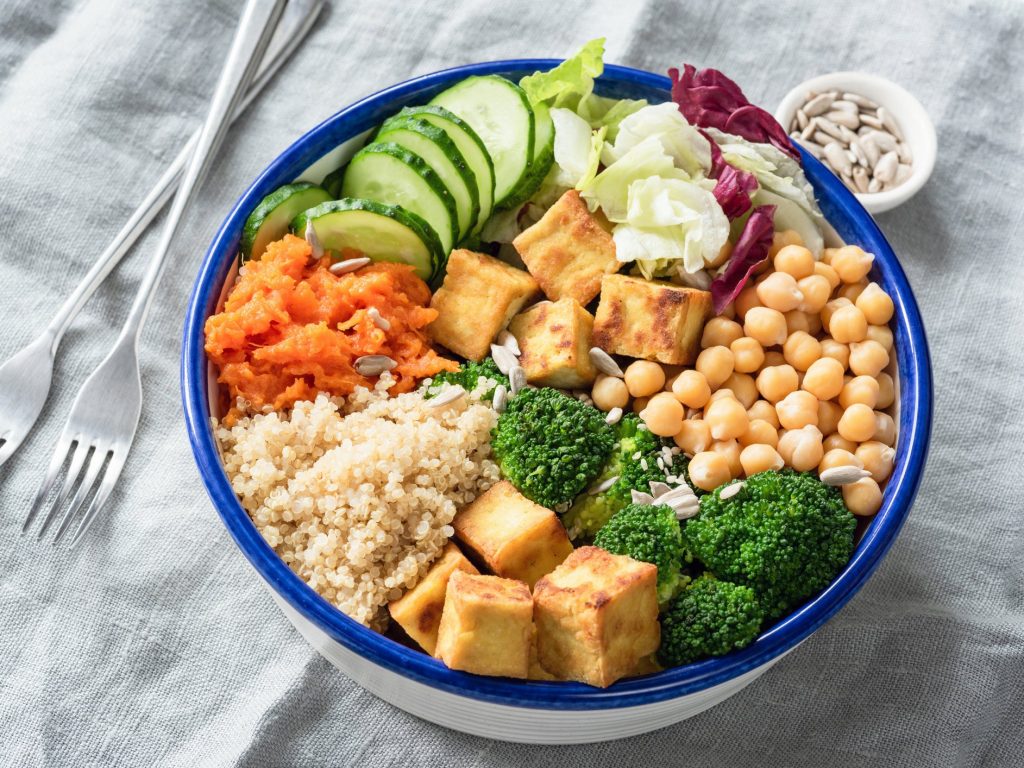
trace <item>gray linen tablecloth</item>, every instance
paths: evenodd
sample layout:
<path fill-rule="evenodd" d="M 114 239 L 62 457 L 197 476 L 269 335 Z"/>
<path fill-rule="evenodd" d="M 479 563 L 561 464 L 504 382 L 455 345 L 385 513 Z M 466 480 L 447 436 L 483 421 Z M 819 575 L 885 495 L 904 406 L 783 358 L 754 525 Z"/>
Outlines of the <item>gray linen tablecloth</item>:
<path fill-rule="evenodd" d="M 1021 239 L 1024 190 L 1024 6 L 1010 2 L 795 3 L 711 2 L 406 3 L 387 2 L 335 2 L 306 43 L 235 129 L 182 231 L 141 344 L 146 405 L 133 452 L 107 511 L 82 547 L 72 553 L 19 536 L 22 521 L 78 385 L 111 345 L 157 234 L 151 231 L 88 306 L 65 340 L 47 413 L 0 479 L 0 765 L 213 765 L 506 766 L 681 765 L 704 766 L 1012 766 L 1024 763 L 1024 504 L 1012 470 L 1024 441 L 1021 401 L 1024 366 Z M 937 125 L 941 155 L 931 183 L 904 207 L 879 217 L 913 283 L 927 323 L 935 366 L 936 408 L 931 456 L 916 506 L 896 545 L 868 585 L 835 619 L 755 684 L 709 712 L 661 732 L 613 744 L 559 748 L 521 747 L 458 734 L 415 719 L 365 693 L 315 654 L 288 623 L 229 539 L 202 488 L 186 441 L 179 403 L 179 342 L 185 301 L 202 253 L 232 202 L 263 167 L 296 137 L 339 108 L 387 84 L 453 65 L 502 57 L 560 55 L 601 34 L 608 37 L 608 60 L 658 71 L 685 61 L 722 68 L 769 109 L 793 84 L 821 72 L 855 68 L 888 75 L 920 97 Z M 0 357 L 5 358 L 38 332 L 196 126 L 210 96 L 240 9 L 234 1 L 6 0 L 0 6 Z"/>

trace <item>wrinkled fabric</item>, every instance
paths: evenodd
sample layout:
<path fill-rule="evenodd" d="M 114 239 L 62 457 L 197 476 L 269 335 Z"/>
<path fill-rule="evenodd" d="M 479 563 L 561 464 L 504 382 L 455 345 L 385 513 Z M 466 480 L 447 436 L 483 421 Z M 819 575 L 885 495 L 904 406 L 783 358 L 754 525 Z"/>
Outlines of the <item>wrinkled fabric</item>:
<path fill-rule="evenodd" d="M 1009 0 L 831 4 L 724 2 L 403 3 L 383 0 L 374 3 L 334 2 L 308 40 L 234 129 L 182 230 L 140 346 L 146 402 L 133 451 L 109 506 L 82 547 L 72 552 L 20 536 L 19 530 L 78 386 L 111 346 L 159 230 L 153 227 L 89 303 L 62 344 L 47 412 L 0 478 L 0 765 L 8 766 L 622 766 L 1016 766 L 1024 760 L 1024 513 L 1017 466 L 1024 437 L 1024 269 L 1020 255 L 1024 190 L 1024 6 Z M 184 433 L 178 386 L 180 335 L 186 298 L 205 246 L 247 183 L 295 138 L 342 106 L 393 82 L 454 65 L 502 57 L 563 55 L 600 34 L 608 37 L 607 60 L 658 71 L 687 62 L 721 69 L 769 112 L 794 83 L 823 72 L 851 68 L 886 74 L 919 97 L 936 123 L 941 153 L 932 180 L 912 201 L 877 218 L 909 272 L 928 327 L 935 370 L 936 409 L 931 453 L 918 500 L 896 544 L 868 584 L 831 622 L 749 688 L 711 710 L 666 730 L 620 742 L 565 748 L 515 746 L 451 732 L 409 716 L 367 694 L 315 654 L 288 623 L 226 534 L 201 486 Z M 6 0 L 0 4 L 0 301 L 4 320 L 0 359 L 37 334 L 199 123 L 237 20 L 239 3 L 141 0 Z"/>

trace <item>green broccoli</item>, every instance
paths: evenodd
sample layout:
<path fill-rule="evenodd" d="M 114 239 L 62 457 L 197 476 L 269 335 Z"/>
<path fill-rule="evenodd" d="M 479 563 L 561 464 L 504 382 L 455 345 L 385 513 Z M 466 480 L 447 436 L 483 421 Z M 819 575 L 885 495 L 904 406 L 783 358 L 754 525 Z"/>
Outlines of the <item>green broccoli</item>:
<path fill-rule="evenodd" d="M 501 373 L 493 359 L 488 357 L 479 362 L 471 361 L 464 361 L 458 370 L 453 372 L 442 372 L 432 377 L 430 384 L 423 387 L 423 397 L 428 400 L 438 394 L 442 383 L 460 385 L 468 392 L 472 392 L 477 386 L 481 377 L 494 382 L 492 386 L 480 395 L 482 400 L 487 400 L 493 397 L 493 393 L 498 384 L 509 386 L 509 378 Z"/>
<path fill-rule="evenodd" d="M 746 646 L 757 636 L 764 614 L 755 592 L 749 587 L 718 580 L 708 573 L 694 580 L 674 598 L 661 615 L 661 645 L 658 652 L 658 661 L 665 666 L 681 665 L 709 656 L 721 655 Z"/>
<path fill-rule="evenodd" d="M 648 430 L 640 428 L 642 422 L 636 414 L 625 414 L 616 427 L 617 444 L 596 484 L 617 478 L 610 487 L 600 492 L 580 496 L 563 518 L 563 522 L 574 539 L 591 540 L 612 516 L 631 502 L 633 490 L 650 493 L 650 482 L 688 482 L 688 458 L 679 451 L 672 453 L 672 443 L 656 436 Z"/>
<path fill-rule="evenodd" d="M 825 485 L 813 473 L 799 473 L 788 470 L 760 472 L 748 478 L 739 492 L 727 499 L 721 499 L 721 492 L 728 484 L 701 498 L 699 514 L 687 522 L 683 530 L 684 541 L 694 556 L 719 577 L 754 588 L 768 618 L 775 618 L 827 586 L 848 561 L 854 546 L 855 518 L 844 506 L 839 489 Z"/>
<path fill-rule="evenodd" d="M 637 560 L 655 564 L 658 569 L 658 603 L 664 603 L 671 599 L 679 585 L 684 554 L 684 550 L 680 524 L 673 509 L 666 505 L 654 505 L 630 504 L 619 511 L 599 530 L 594 540 L 594 545 L 614 554 L 625 555 Z"/>
<path fill-rule="evenodd" d="M 502 473 L 521 493 L 537 503 L 551 509 L 568 503 L 599 474 L 614 446 L 614 431 L 599 410 L 577 399 L 550 388 L 527 388 L 511 398 L 492 433 L 492 448 Z"/>

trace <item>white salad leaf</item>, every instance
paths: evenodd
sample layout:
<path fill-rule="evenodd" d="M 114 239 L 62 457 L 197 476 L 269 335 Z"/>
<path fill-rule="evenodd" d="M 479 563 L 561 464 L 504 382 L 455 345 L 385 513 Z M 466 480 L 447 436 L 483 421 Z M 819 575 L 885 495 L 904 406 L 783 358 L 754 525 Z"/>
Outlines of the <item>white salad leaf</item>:
<path fill-rule="evenodd" d="M 672 158 L 666 153 L 660 141 L 653 136 L 635 146 L 593 178 L 590 182 L 581 188 L 581 194 L 592 211 L 600 207 L 610 221 L 620 223 L 627 221 L 628 193 L 631 182 L 653 176 L 686 177 L 685 173 L 675 168 Z"/>
<path fill-rule="evenodd" d="M 617 135 L 622 120 L 647 105 L 647 100 L 619 99 L 599 96 L 593 92 L 581 99 L 576 109 L 577 114 L 589 123 L 593 129 L 606 128 L 608 141 L 614 141 Z"/>
<path fill-rule="evenodd" d="M 586 174 L 590 166 L 590 160 L 593 132 L 589 123 L 573 111 L 565 108 L 554 108 L 549 111 L 555 127 L 553 182 L 562 186 L 566 189 L 577 186 Z"/>
<path fill-rule="evenodd" d="M 609 130 L 607 126 L 603 126 L 593 132 L 591 139 L 591 144 L 588 156 L 586 169 L 583 175 L 576 185 L 578 191 L 588 185 L 596 176 L 599 169 L 602 150 L 605 143 L 606 135 L 607 131 Z"/>
<path fill-rule="evenodd" d="M 636 145 L 649 138 L 658 138 L 668 156 L 673 158 L 675 165 L 685 171 L 692 177 L 705 176 L 710 170 L 712 161 L 710 143 L 699 131 L 687 122 L 673 102 L 667 102 L 662 104 L 646 106 L 627 116 L 621 121 L 614 144 L 606 144 L 603 156 L 604 164 L 609 165 L 621 158 Z"/>

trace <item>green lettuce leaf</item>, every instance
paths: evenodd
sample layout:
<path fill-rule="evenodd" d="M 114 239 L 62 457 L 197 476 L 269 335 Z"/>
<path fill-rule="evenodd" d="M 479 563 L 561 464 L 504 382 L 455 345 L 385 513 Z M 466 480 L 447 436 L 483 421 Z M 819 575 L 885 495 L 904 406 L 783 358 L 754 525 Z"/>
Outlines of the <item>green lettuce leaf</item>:
<path fill-rule="evenodd" d="M 593 89 L 594 79 L 603 73 L 604 38 L 597 38 L 586 43 L 571 57 L 552 69 L 545 72 L 537 72 L 521 79 L 520 84 L 532 104 L 542 102 L 551 107 L 565 107 L 575 110 L 580 101 L 591 93 Z"/>
<path fill-rule="evenodd" d="M 593 129 L 606 128 L 607 141 L 615 141 L 622 120 L 646 106 L 646 100 L 618 99 L 603 97 L 591 93 L 580 100 L 576 110 L 577 114 L 589 123 Z"/>

